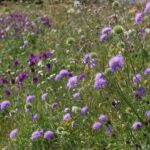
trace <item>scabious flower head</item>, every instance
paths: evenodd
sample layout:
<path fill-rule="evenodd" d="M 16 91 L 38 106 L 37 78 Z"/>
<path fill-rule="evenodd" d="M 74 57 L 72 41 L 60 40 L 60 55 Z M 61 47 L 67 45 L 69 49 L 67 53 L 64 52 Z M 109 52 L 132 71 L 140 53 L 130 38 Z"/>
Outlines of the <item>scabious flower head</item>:
<path fill-rule="evenodd" d="M 91 59 L 90 62 L 90 68 L 92 69 L 96 66 L 95 61 L 95 59 Z"/>
<path fill-rule="evenodd" d="M 145 94 L 145 93 L 144 89 L 140 87 L 141 88 L 136 88 L 134 91 L 133 96 L 138 99 L 142 98 Z"/>
<path fill-rule="evenodd" d="M 9 135 L 9 136 L 12 140 L 17 134 L 18 133 L 18 129 L 15 129 L 11 131 Z"/>
<path fill-rule="evenodd" d="M 86 75 L 82 73 L 78 75 L 78 79 L 81 80 L 85 78 L 86 76 Z"/>
<path fill-rule="evenodd" d="M 48 95 L 48 93 L 45 93 L 41 95 L 42 102 L 43 101 L 45 101 Z"/>
<path fill-rule="evenodd" d="M 134 122 L 132 126 L 133 130 L 137 130 L 141 129 L 142 125 L 142 123 L 140 122 Z"/>
<path fill-rule="evenodd" d="M 31 118 L 33 122 L 37 119 L 38 115 L 39 114 L 32 114 L 32 117 Z"/>
<path fill-rule="evenodd" d="M 56 75 L 55 80 L 58 81 L 60 80 L 65 76 L 69 77 L 73 75 L 68 71 L 69 70 L 63 69 Z"/>
<path fill-rule="evenodd" d="M 134 84 L 138 83 L 139 81 L 142 77 L 142 75 L 141 74 L 137 74 L 132 78 L 134 79 L 132 79 Z"/>
<path fill-rule="evenodd" d="M 63 117 L 64 122 L 65 121 L 68 121 L 70 118 L 70 113 L 66 113 Z"/>
<path fill-rule="evenodd" d="M 49 140 L 53 137 L 54 133 L 51 131 L 46 131 L 44 134 L 44 139 Z"/>
<path fill-rule="evenodd" d="M 57 74 L 55 78 L 55 81 L 58 81 L 62 79 L 62 76 L 59 74 Z"/>
<path fill-rule="evenodd" d="M 33 141 L 42 136 L 42 132 L 38 130 L 36 131 L 34 131 L 31 136 L 31 140 Z"/>
<path fill-rule="evenodd" d="M 149 119 L 150 119 L 150 110 L 145 112 L 145 116 Z"/>
<path fill-rule="evenodd" d="M 6 108 L 10 105 L 10 101 L 9 100 L 5 100 L 0 103 L 0 108 L 2 111 L 6 109 L 8 109 Z"/>
<path fill-rule="evenodd" d="M 140 24 L 142 22 L 143 18 L 143 13 L 141 12 L 137 12 L 135 16 L 135 22 L 136 24 Z"/>
<path fill-rule="evenodd" d="M 150 75 L 150 68 L 146 68 L 144 72 L 144 74 L 145 76 Z"/>
<path fill-rule="evenodd" d="M 113 56 L 109 61 L 109 68 L 110 68 L 112 72 L 114 72 L 121 68 L 123 66 L 124 62 L 123 56 L 119 55 L 115 55 L 117 56 Z"/>
<path fill-rule="evenodd" d="M 28 76 L 27 72 L 22 72 L 22 74 L 21 72 L 17 78 L 16 77 L 16 82 L 23 82 L 25 78 L 29 77 Z"/>
<path fill-rule="evenodd" d="M 86 106 L 85 106 L 81 108 L 80 113 L 81 115 L 85 115 L 88 111 L 88 107 Z"/>
<path fill-rule="evenodd" d="M 101 114 L 99 117 L 100 122 L 104 122 L 108 120 L 106 116 L 107 115 Z"/>
<path fill-rule="evenodd" d="M 102 29 L 101 33 L 103 34 L 107 34 L 112 31 L 112 28 L 110 27 L 106 27 Z"/>
<path fill-rule="evenodd" d="M 145 5 L 144 13 L 146 13 L 150 11 L 150 2 L 147 2 L 146 7 Z"/>
<path fill-rule="evenodd" d="M 69 78 L 67 85 L 68 90 L 69 89 L 73 88 L 77 86 L 77 80 L 78 82 L 77 76 L 72 76 L 74 77 Z"/>
<path fill-rule="evenodd" d="M 30 103 L 31 101 L 35 99 L 35 96 L 31 95 L 28 95 L 26 98 L 26 103 Z"/>
<path fill-rule="evenodd" d="M 107 83 L 107 81 L 101 78 L 97 80 L 95 80 L 94 84 L 94 88 L 97 89 L 99 89 L 105 87 Z"/>
<path fill-rule="evenodd" d="M 1 78 L 1 83 L 4 84 L 8 83 L 7 79 L 4 77 Z"/>
<path fill-rule="evenodd" d="M 83 64 L 88 64 L 90 58 L 89 53 L 86 53 L 84 56 L 83 62 L 85 63 Z"/>
<path fill-rule="evenodd" d="M 95 122 L 92 126 L 93 131 L 94 130 L 97 130 L 102 127 L 102 124 L 99 122 Z"/>
<path fill-rule="evenodd" d="M 7 96 L 10 96 L 11 94 L 10 90 L 9 89 L 5 89 L 4 91 Z"/>
<path fill-rule="evenodd" d="M 107 34 L 102 34 L 100 37 L 100 42 L 102 43 L 106 40 L 107 36 Z"/>
<path fill-rule="evenodd" d="M 57 104 L 58 103 L 54 102 L 51 104 L 51 108 L 54 109 L 56 108 Z"/>
<path fill-rule="evenodd" d="M 95 80 L 95 81 L 100 79 L 103 78 L 103 73 L 97 73 L 94 80 Z"/>
<path fill-rule="evenodd" d="M 33 83 L 37 83 L 38 81 L 38 77 L 37 76 L 33 76 L 32 79 Z"/>
<path fill-rule="evenodd" d="M 73 100 L 74 100 L 80 96 L 80 93 L 78 92 L 76 93 L 74 93 L 73 96 Z"/>

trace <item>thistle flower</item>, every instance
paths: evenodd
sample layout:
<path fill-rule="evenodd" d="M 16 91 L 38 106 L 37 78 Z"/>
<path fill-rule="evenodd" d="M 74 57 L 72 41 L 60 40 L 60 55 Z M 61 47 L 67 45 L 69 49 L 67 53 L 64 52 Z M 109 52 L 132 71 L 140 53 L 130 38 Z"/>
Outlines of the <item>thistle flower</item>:
<path fill-rule="evenodd" d="M 69 89 L 73 88 L 77 86 L 77 80 L 78 82 L 77 77 L 78 76 L 74 76 L 70 78 L 69 79 L 67 85 L 68 90 Z"/>
<path fill-rule="evenodd" d="M 104 122 L 108 120 L 106 116 L 107 115 L 101 114 L 99 117 L 99 121 L 102 122 Z"/>
<path fill-rule="evenodd" d="M 119 69 L 123 66 L 124 62 L 124 60 L 122 56 L 120 55 L 115 55 L 117 56 L 113 56 L 109 61 L 109 67 L 113 73 L 114 72 L 117 71 Z"/>
<path fill-rule="evenodd" d="M 44 139 L 49 140 L 53 137 L 54 133 L 51 131 L 46 131 L 44 134 Z"/>
<path fill-rule="evenodd" d="M 92 126 L 93 131 L 94 130 L 97 130 L 102 127 L 102 124 L 99 122 L 95 122 Z"/>
<path fill-rule="evenodd" d="M 35 96 L 31 95 L 28 95 L 26 98 L 26 103 L 30 103 L 31 101 L 35 99 Z"/>
<path fill-rule="evenodd" d="M 150 68 L 146 68 L 144 72 L 144 74 L 145 76 L 150 75 Z"/>
<path fill-rule="evenodd" d="M 139 81 L 142 77 L 142 75 L 141 74 L 137 74 L 132 78 L 134 79 L 132 79 L 134 84 L 138 83 Z"/>
<path fill-rule="evenodd" d="M 17 132 L 18 134 L 18 129 L 15 129 L 11 131 L 9 135 L 9 136 L 12 140 L 15 136 L 16 138 Z"/>
<path fill-rule="evenodd" d="M 0 108 L 2 111 L 6 109 L 8 109 L 6 108 L 10 105 L 10 101 L 9 100 L 5 100 L 0 103 Z"/>
<path fill-rule="evenodd" d="M 140 122 L 134 122 L 132 126 L 133 130 L 138 130 L 142 128 L 142 123 Z"/>
<path fill-rule="evenodd" d="M 143 13 L 141 12 L 137 12 L 135 16 L 135 22 L 136 24 L 140 24 L 142 22 L 143 18 Z"/>
<path fill-rule="evenodd" d="M 38 131 L 34 131 L 31 136 L 31 140 L 33 141 L 42 136 L 42 132 L 37 130 Z"/>
<path fill-rule="evenodd" d="M 145 5 L 144 13 L 146 13 L 150 11 L 150 2 L 147 2 L 146 7 Z"/>

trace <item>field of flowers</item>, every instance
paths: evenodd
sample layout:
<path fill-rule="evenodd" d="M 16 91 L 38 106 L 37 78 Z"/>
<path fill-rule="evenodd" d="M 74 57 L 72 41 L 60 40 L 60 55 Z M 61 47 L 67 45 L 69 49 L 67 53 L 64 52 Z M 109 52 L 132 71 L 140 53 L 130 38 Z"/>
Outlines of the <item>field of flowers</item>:
<path fill-rule="evenodd" d="M 114 2 L 110 5 L 81 5 L 77 0 L 74 4 L 40 5 L 36 6 L 31 4 L 29 6 L 24 4 L 20 5 L 0 6 L 0 149 L 7 150 L 106 150 L 132 150 L 137 149 L 150 150 L 150 56 L 150 2 L 142 6 L 123 6 L 117 2 Z"/>

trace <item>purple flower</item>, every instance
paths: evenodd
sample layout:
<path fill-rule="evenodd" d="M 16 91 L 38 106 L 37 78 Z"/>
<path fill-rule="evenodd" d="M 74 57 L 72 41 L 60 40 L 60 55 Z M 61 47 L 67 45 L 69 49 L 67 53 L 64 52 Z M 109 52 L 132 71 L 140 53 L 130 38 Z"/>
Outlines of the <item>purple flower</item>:
<path fill-rule="evenodd" d="M 124 60 L 122 56 L 120 55 L 115 55 L 117 56 L 113 56 L 109 61 L 109 68 L 110 68 L 112 72 L 114 72 L 122 67 L 124 63 Z"/>
<path fill-rule="evenodd" d="M 141 129 L 142 125 L 142 123 L 140 122 L 134 122 L 132 126 L 133 129 L 136 130 L 137 130 Z"/>
<path fill-rule="evenodd" d="M 140 24 L 142 21 L 143 17 L 143 13 L 141 12 L 137 12 L 135 16 L 135 22 L 136 24 Z"/>
<path fill-rule="evenodd" d="M 49 63 L 48 62 L 45 66 L 45 67 L 48 71 L 51 67 L 51 64 Z"/>
<path fill-rule="evenodd" d="M 45 101 L 48 95 L 48 93 L 44 93 L 44 95 L 43 93 L 41 97 L 42 101 Z"/>
<path fill-rule="evenodd" d="M 92 126 L 93 131 L 94 130 L 97 130 L 102 127 L 102 124 L 99 122 L 95 122 Z"/>
<path fill-rule="evenodd" d="M 31 95 L 30 95 L 26 97 L 26 103 L 30 103 L 31 101 L 35 99 L 35 96 Z"/>
<path fill-rule="evenodd" d="M 55 78 L 55 81 L 57 81 L 61 80 L 62 76 L 59 74 L 57 74 Z"/>
<path fill-rule="evenodd" d="M 143 88 L 136 88 L 134 91 L 133 96 L 138 99 L 139 99 L 145 95 L 145 92 Z"/>
<path fill-rule="evenodd" d="M 11 94 L 10 90 L 9 89 L 5 89 L 4 91 L 7 96 L 10 96 Z"/>
<path fill-rule="evenodd" d="M 94 80 L 96 81 L 102 78 L 103 78 L 103 73 L 97 73 Z"/>
<path fill-rule="evenodd" d="M 150 2 L 147 2 L 146 7 L 145 5 L 144 13 L 146 13 L 150 11 Z"/>
<path fill-rule="evenodd" d="M 8 83 L 7 79 L 3 77 L 1 79 L 1 83 L 4 84 Z"/>
<path fill-rule="evenodd" d="M 90 58 L 89 53 L 86 53 L 84 56 L 83 62 L 85 63 L 83 64 L 88 64 Z"/>
<path fill-rule="evenodd" d="M 55 102 L 51 104 L 51 108 L 54 109 L 56 108 L 57 104 L 56 102 Z"/>
<path fill-rule="evenodd" d="M 70 113 L 66 113 L 63 117 L 64 122 L 65 121 L 68 121 L 70 118 Z"/>
<path fill-rule="evenodd" d="M 90 68 L 92 69 L 96 66 L 95 61 L 95 59 L 91 59 L 90 62 Z"/>
<path fill-rule="evenodd" d="M 110 27 L 106 27 L 102 29 L 101 33 L 103 34 L 107 34 L 112 31 L 112 28 Z"/>
<path fill-rule="evenodd" d="M 99 89 L 105 87 L 107 83 L 107 81 L 101 78 L 102 79 L 95 80 L 94 84 L 94 88 L 97 89 Z"/>
<path fill-rule="evenodd" d="M 146 111 L 145 114 L 148 119 L 150 119 L 150 111 Z"/>
<path fill-rule="evenodd" d="M 142 75 L 141 74 L 137 74 L 132 78 L 134 79 L 132 79 L 134 84 L 138 83 L 139 81 L 142 77 Z"/>
<path fill-rule="evenodd" d="M 107 34 L 102 34 L 100 37 L 100 42 L 102 43 L 106 40 L 107 36 Z"/>
<path fill-rule="evenodd" d="M 33 76 L 32 79 L 33 83 L 37 83 L 38 81 L 38 77 L 37 76 Z"/>
<path fill-rule="evenodd" d="M 51 131 L 46 131 L 44 134 L 44 139 L 49 140 L 53 137 L 54 133 Z"/>
<path fill-rule="evenodd" d="M 144 74 L 145 76 L 150 75 L 150 68 L 146 68 L 144 72 Z"/>
<path fill-rule="evenodd" d="M 12 140 L 17 134 L 18 133 L 18 129 L 15 129 L 11 131 L 9 135 L 9 136 Z"/>
<path fill-rule="evenodd" d="M 86 75 L 82 73 L 83 74 L 78 75 L 78 79 L 81 80 L 85 78 L 86 76 Z"/>
<path fill-rule="evenodd" d="M 55 80 L 57 81 L 61 80 L 64 76 L 69 76 L 67 77 L 72 76 L 70 72 L 68 70 L 64 69 L 63 69 L 59 72 L 60 73 L 56 75 Z"/>
<path fill-rule="evenodd" d="M 19 64 L 18 60 L 14 60 L 12 63 L 13 66 L 15 67 L 19 65 Z"/>
<path fill-rule="evenodd" d="M 6 108 L 10 105 L 10 101 L 6 100 L 5 100 L 0 103 L 0 107 L 2 111 L 6 109 L 8 109 Z"/>
<path fill-rule="evenodd" d="M 38 115 L 36 114 L 32 114 L 32 120 L 33 122 L 37 119 Z"/>
<path fill-rule="evenodd" d="M 73 94 L 73 98 L 74 100 L 81 95 L 80 94 L 78 91 L 77 93 L 75 93 Z"/>
<path fill-rule="evenodd" d="M 106 134 L 109 135 L 110 135 L 110 133 L 112 130 L 112 126 L 110 125 L 108 126 L 107 126 L 106 130 Z"/>
<path fill-rule="evenodd" d="M 42 132 L 37 130 L 38 131 L 34 131 L 31 136 L 31 140 L 33 141 L 38 138 L 42 136 Z"/>
<path fill-rule="evenodd" d="M 81 108 L 80 113 L 81 115 L 85 115 L 88 111 L 88 107 L 87 106 L 83 106 L 85 107 Z"/>
<path fill-rule="evenodd" d="M 108 120 L 106 116 L 107 115 L 101 114 L 99 117 L 100 122 L 104 122 Z"/>
<path fill-rule="evenodd" d="M 17 78 L 16 77 L 16 82 L 23 82 L 24 79 L 28 77 L 28 76 L 27 72 L 22 72 L 22 74 L 21 72 Z"/>
<path fill-rule="evenodd" d="M 78 76 L 74 76 L 70 78 L 69 79 L 67 85 L 68 90 L 69 89 L 73 88 L 77 86 L 77 80 L 78 82 L 77 77 Z"/>

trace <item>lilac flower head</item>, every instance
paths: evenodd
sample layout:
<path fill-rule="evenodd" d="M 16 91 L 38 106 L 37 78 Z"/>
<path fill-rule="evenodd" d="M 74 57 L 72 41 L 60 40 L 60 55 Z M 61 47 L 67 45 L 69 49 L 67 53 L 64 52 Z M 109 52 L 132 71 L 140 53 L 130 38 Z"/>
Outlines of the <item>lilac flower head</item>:
<path fill-rule="evenodd" d="M 85 63 L 83 64 L 88 64 L 90 58 L 89 53 L 86 53 L 84 56 L 83 62 Z"/>
<path fill-rule="evenodd" d="M 44 134 L 44 139 L 49 140 L 53 137 L 54 133 L 51 131 L 46 131 Z"/>
<path fill-rule="evenodd" d="M 57 74 L 55 78 L 55 81 L 58 81 L 62 79 L 60 78 L 64 77 L 59 74 Z"/>
<path fill-rule="evenodd" d="M 85 78 L 87 76 L 85 74 L 81 73 L 82 74 L 78 75 L 78 79 L 81 80 Z"/>
<path fill-rule="evenodd" d="M 37 119 L 38 115 L 39 114 L 32 114 L 32 120 L 33 122 Z"/>
<path fill-rule="evenodd" d="M 54 109 L 56 108 L 57 104 L 56 102 L 55 102 L 51 104 L 51 108 Z"/>
<path fill-rule="evenodd" d="M 78 92 L 73 94 L 73 98 L 74 100 L 80 96 L 80 93 Z"/>
<path fill-rule="evenodd" d="M 101 32 L 102 34 L 106 34 L 112 31 L 112 28 L 110 27 L 107 27 L 103 28 Z"/>
<path fill-rule="evenodd" d="M 48 93 L 44 93 L 44 95 L 43 93 L 41 97 L 42 101 L 45 101 L 48 95 Z"/>
<path fill-rule="evenodd" d="M 144 74 L 145 76 L 150 75 L 150 68 L 146 68 L 144 72 Z"/>
<path fill-rule="evenodd" d="M 113 73 L 114 72 L 117 71 L 119 69 L 123 66 L 124 62 L 124 60 L 122 56 L 120 55 L 115 55 L 117 56 L 113 56 L 109 61 L 109 67 Z"/>
<path fill-rule="evenodd" d="M 94 88 L 97 89 L 99 89 L 105 87 L 107 83 L 107 81 L 101 78 L 102 79 L 95 80 L 94 84 Z"/>
<path fill-rule="evenodd" d="M 33 83 L 37 83 L 38 81 L 38 77 L 37 76 L 33 76 L 32 79 Z"/>
<path fill-rule="evenodd" d="M 70 118 L 70 113 L 66 113 L 63 117 L 64 122 L 65 121 L 68 121 Z"/>
<path fill-rule="evenodd" d="M 104 122 L 108 120 L 106 116 L 107 115 L 101 114 L 99 117 L 100 122 Z"/>
<path fill-rule="evenodd" d="M 112 130 L 112 126 L 110 125 L 108 126 L 107 126 L 106 130 L 106 134 L 109 136 Z"/>
<path fill-rule="evenodd" d="M 8 109 L 6 108 L 10 105 L 10 101 L 9 100 L 5 100 L 0 103 L 0 108 L 2 111 L 6 109 Z"/>
<path fill-rule="evenodd" d="M 31 101 L 35 99 L 35 96 L 31 95 L 30 95 L 26 97 L 26 103 L 30 103 Z"/>
<path fill-rule="evenodd" d="M 4 84 L 8 83 L 7 79 L 4 77 L 1 78 L 1 83 Z"/>
<path fill-rule="evenodd" d="M 33 141 L 42 136 L 42 132 L 38 130 L 36 131 L 34 131 L 31 136 L 31 140 Z"/>
<path fill-rule="evenodd" d="M 132 78 L 134 79 L 132 79 L 134 84 L 138 83 L 139 81 L 142 77 L 142 75 L 141 74 L 137 74 Z"/>
<path fill-rule="evenodd" d="M 11 94 L 10 90 L 9 89 L 5 89 L 4 91 L 7 96 L 10 96 Z"/>
<path fill-rule="evenodd" d="M 83 106 L 85 107 L 81 108 L 80 113 L 81 115 L 85 115 L 88 111 L 88 107 L 87 106 Z"/>
<path fill-rule="evenodd" d="M 12 63 L 13 66 L 15 67 L 19 65 L 19 64 L 18 60 L 14 60 Z"/>
<path fill-rule="evenodd" d="M 145 114 L 148 119 L 150 119 L 150 111 L 146 111 Z"/>
<path fill-rule="evenodd" d="M 99 122 L 95 122 L 92 126 L 93 131 L 94 130 L 97 130 L 102 127 L 102 124 Z"/>
<path fill-rule="evenodd" d="M 17 134 L 18 133 L 18 129 L 15 129 L 11 131 L 9 135 L 9 136 L 12 140 Z"/>
<path fill-rule="evenodd" d="M 145 95 L 145 92 L 143 88 L 136 88 L 134 91 L 133 96 L 138 99 L 139 99 Z"/>
<path fill-rule="evenodd" d="M 77 77 L 78 76 L 74 76 L 70 78 L 69 79 L 67 85 L 68 90 L 69 89 L 73 88 L 77 86 L 77 80 L 78 82 Z"/>
<path fill-rule="evenodd" d="M 135 22 L 136 24 L 140 24 L 142 21 L 143 17 L 143 13 L 141 12 L 137 12 L 135 16 Z"/>
<path fill-rule="evenodd" d="M 107 34 L 102 34 L 100 37 L 100 42 L 102 43 L 106 40 L 107 36 Z"/>
<path fill-rule="evenodd" d="M 24 72 L 20 73 L 18 77 L 16 79 L 17 82 L 23 82 L 24 79 L 28 77 L 28 76 L 27 72 Z"/>
<path fill-rule="evenodd" d="M 95 80 L 95 81 L 100 79 L 103 78 L 103 73 L 97 73 L 94 80 Z"/>
<path fill-rule="evenodd" d="M 141 129 L 142 125 L 142 123 L 140 122 L 134 122 L 132 126 L 133 130 L 137 130 Z"/>
<path fill-rule="evenodd" d="M 90 62 L 90 68 L 92 69 L 96 66 L 95 61 L 95 59 L 91 59 Z"/>
<path fill-rule="evenodd" d="M 148 2 L 145 7 L 144 12 L 145 13 L 149 12 L 150 10 L 150 2 Z"/>

